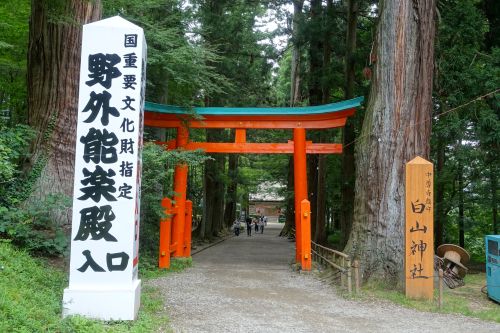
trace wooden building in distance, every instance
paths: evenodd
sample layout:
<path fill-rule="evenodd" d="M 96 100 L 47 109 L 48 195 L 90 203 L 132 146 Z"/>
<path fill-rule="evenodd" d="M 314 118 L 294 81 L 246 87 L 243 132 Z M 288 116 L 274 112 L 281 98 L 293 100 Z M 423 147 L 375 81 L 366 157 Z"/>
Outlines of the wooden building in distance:
<path fill-rule="evenodd" d="M 279 215 L 284 215 L 285 197 L 281 192 L 285 190 L 286 186 L 280 183 L 264 182 L 259 185 L 256 192 L 249 195 L 249 214 L 251 217 L 258 216 L 266 216 L 268 222 L 279 222 Z"/>

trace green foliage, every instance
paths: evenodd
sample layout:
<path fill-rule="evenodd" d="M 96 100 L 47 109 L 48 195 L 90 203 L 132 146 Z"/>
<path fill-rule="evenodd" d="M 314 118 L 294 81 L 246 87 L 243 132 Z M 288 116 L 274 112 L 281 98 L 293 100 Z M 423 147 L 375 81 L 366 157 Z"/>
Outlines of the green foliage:
<path fill-rule="evenodd" d="M 2 135 L 0 137 L 0 195 L 5 193 L 5 185 L 13 180 L 17 176 L 19 175 L 18 166 L 22 158 L 24 158 L 27 154 L 27 149 L 30 141 L 34 136 L 34 132 L 28 127 L 24 125 L 17 125 L 13 127 L 8 127 L 0 122 L 0 131 Z M 4 200 L 0 199 L 0 203 Z"/>
<path fill-rule="evenodd" d="M 147 257 L 151 257 L 154 263 L 157 254 L 159 238 L 159 222 L 161 218 L 165 217 L 164 212 L 161 206 L 161 201 L 164 197 L 168 197 L 172 198 L 174 194 L 172 190 L 172 181 L 175 165 L 182 163 L 186 163 L 190 168 L 195 167 L 203 163 L 208 157 L 197 151 L 177 151 L 179 150 L 167 151 L 163 147 L 153 143 L 145 143 L 142 155 L 143 167 L 141 186 L 141 213 L 140 248 L 143 258 Z"/>
<path fill-rule="evenodd" d="M 148 0 L 137 2 L 125 0 L 109 0 L 104 2 L 104 17 L 120 15 L 144 28 L 148 47 L 147 84 L 146 97 L 148 101 L 166 104 L 187 105 L 200 104 L 204 96 L 214 93 L 223 93 L 231 87 L 226 78 L 215 71 L 209 63 L 218 63 L 221 59 L 208 46 L 198 43 L 198 39 L 190 30 L 190 26 L 195 25 L 190 7 L 185 6 L 181 9 L 183 1 L 175 0 Z"/>
<path fill-rule="evenodd" d="M 496 204 L 492 193 L 499 193 L 496 184 L 499 172 L 500 141 L 499 94 L 490 94 L 485 98 L 470 102 L 480 96 L 498 89 L 500 82 L 499 50 L 495 46 L 490 50 L 484 50 L 484 43 L 490 24 L 485 15 L 477 6 L 477 0 L 458 0 L 442 4 L 441 17 L 435 55 L 437 66 L 435 96 L 435 114 L 445 114 L 433 119 L 433 134 L 431 146 L 435 162 L 439 157 L 444 161 L 442 169 L 437 171 L 436 186 L 442 188 L 444 193 L 442 197 L 437 197 L 436 205 L 443 214 L 439 217 L 444 226 L 445 242 L 459 243 L 460 235 L 464 235 L 465 246 L 475 260 L 484 261 L 484 235 L 493 232 L 493 211 Z M 462 222 L 464 227 L 459 227 Z"/>
<path fill-rule="evenodd" d="M 200 43 L 206 47 L 213 50 L 220 57 L 220 61 L 213 61 L 209 63 L 217 73 L 231 82 L 233 90 L 210 93 L 207 106 L 258 106 L 267 105 L 269 101 L 272 64 L 270 60 L 276 58 L 276 50 L 262 42 L 267 36 L 255 29 L 256 18 L 264 13 L 264 8 L 257 2 L 250 2 L 242 0 L 234 0 L 230 1 L 224 0 L 210 2 L 197 0 L 191 1 L 197 10 L 195 18 L 200 22 L 200 28 L 196 31 L 200 36 Z"/>
<path fill-rule="evenodd" d="M 30 0 L 4 0 L 0 2 L 0 117 L 6 117 L 11 124 L 14 124 L 25 119 L 27 106 L 26 101 L 26 65 L 28 42 L 28 25 L 30 10 Z"/>
<path fill-rule="evenodd" d="M 41 258 L 32 258 L 25 252 L 17 249 L 7 242 L 0 240 L 0 332 L 59 332 L 63 333 L 78 332 L 135 332 L 140 333 L 145 332 L 164 331 L 168 330 L 168 318 L 164 313 L 164 301 L 157 288 L 147 286 L 142 288 L 141 297 L 141 306 L 137 321 L 127 321 L 105 322 L 92 320 L 77 316 L 61 319 L 61 303 L 63 290 L 67 285 L 67 273 L 59 269 L 49 267 Z"/>
<path fill-rule="evenodd" d="M 60 195 L 50 195 L 43 200 L 32 203 L 27 208 L 6 207 L 0 206 L 0 237 L 12 240 L 13 244 L 20 246 L 32 253 L 54 256 L 64 254 L 68 245 L 68 238 L 60 226 L 54 223 L 53 215 L 69 207 L 70 203 L 68 198 Z"/>

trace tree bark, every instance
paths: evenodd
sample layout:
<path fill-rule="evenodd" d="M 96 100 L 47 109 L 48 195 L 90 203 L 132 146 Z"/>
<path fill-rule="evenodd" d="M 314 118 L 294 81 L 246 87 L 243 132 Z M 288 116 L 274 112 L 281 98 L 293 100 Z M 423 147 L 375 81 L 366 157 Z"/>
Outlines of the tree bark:
<path fill-rule="evenodd" d="M 210 238 L 217 235 L 222 228 L 224 213 L 224 194 L 225 186 L 223 181 L 221 175 L 225 170 L 225 155 L 219 154 L 210 154 L 211 158 L 205 162 L 204 210 L 204 214 L 203 218 L 205 223 L 204 232 L 201 236 L 204 238 Z M 222 136 L 220 129 L 207 129 L 207 142 L 219 142 Z"/>
<path fill-rule="evenodd" d="M 354 202 L 355 168 L 354 154 L 355 148 L 354 142 L 355 138 L 355 133 L 353 119 L 348 118 L 343 130 L 343 149 L 341 173 L 341 211 L 340 215 L 341 237 L 341 246 L 345 246 L 347 242 L 353 221 Z M 348 20 L 346 41 L 345 72 L 346 83 L 345 88 L 345 98 L 350 99 L 354 97 L 355 69 L 355 57 L 357 37 L 356 35 L 357 27 L 358 9 L 359 7 L 358 0 L 348 0 Z"/>
<path fill-rule="evenodd" d="M 325 154 L 320 154 L 317 158 L 317 177 L 316 206 L 315 233 L 313 235 L 315 242 L 322 244 L 326 244 L 327 235 L 326 230 L 326 174 L 327 162 Z M 331 40 L 333 33 L 333 26 L 331 22 L 333 19 L 333 0 L 328 0 L 326 8 L 325 30 L 323 44 L 323 64 L 322 62 L 323 72 L 329 75 L 331 65 L 332 47 Z M 327 80 L 323 80 L 322 87 L 322 104 L 326 104 L 330 102 L 331 80 L 328 78 Z M 325 132 L 321 131 L 319 135 L 319 142 L 324 142 Z"/>
<path fill-rule="evenodd" d="M 458 167 L 457 173 L 458 191 L 458 218 L 459 242 L 459 246 L 463 248 L 465 247 L 465 234 L 464 199 L 464 194 L 463 171 L 463 166 L 461 162 L 459 162 Z M 459 146 L 460 147 L 463 145 L 460 139 Z M 458 149 L 461 150 L 461 148 Z"/>
<path fill-rule="evenodd" d="M 101 1 L 69 0 L 59 5 L 47 0 L 32 0 L 29 38 L 27 83 L 28 87 L 28 123 L 38 133 L 31 147 L 32 154 L 25 168 L 31 175 L 28 184 L 26 203 L 43 200 L 48 194 L 61 193 L 71 197 L 73 193 L 73 185 L 77 113 L 82 25 L 98 20 L 101 16 Z M 71 208 L 62 214 L 53 217 L 60 224 L 70 225 L 71 221 Z"/>
<path fill-rule="evenodd" d="M 380 278 L 393 283 L 402 283 L 404 275 L 404 188 L 405 164 L 418 155 L 429 159 L 429 141 L 431 129 L 433 59 L 435 28 L 435 0 L 400 1 L 396 0 L 387 0 L 380 3 L 380 15 L 376 38 L 376 59 L 372 84 L 366 114 L 356 150 L 356 177 L 353 227 L 345 251 L 360 260 L 363 279 Z"/>
<path fill-rule="evenodd" d="M 311 236 L 314 237 L 316 229 L 317 217 L 317 202 L 318 198 L 317 193 L 319 184 L 318 181 L 318 154 L 308 154 L 307 157 L 307 171 L 308 196 L 308 200 L 310 201 L 311 217 L 310 221 L 311 227 Z"/>
<path fill-rule="evenodd" d="M 294 192 L 294 176 L 293 155 L 289 160 L 288 168 L 287 191 L 286 205 L 285 216 L 285 224 L 280 233 L 280 236 L 288 236 L 291 232 L 291 230 L 295 227 L 295 223 L 294 214 L 295 214 L 294 207 L 294 195 L 290 195 Z"/>
<path fill-rule="evenodd" d="M 300 69 L 301 49 L 301 44 L 299 40 L 299 34 L 300 22 L 304 0 L 293 0 L 294 9 L 292 30 L 293 38 L 292 60 L 291 67 L 291 81 L 290 102 L 290 106 L 296 106 L 300 101 L 300 90 L 301 76 Z M 294 214 L 294 196 L 289 195 L 286 201 L 285 225 L 281 231 L 279 236 L 288 236 L 293 228 L 295 223 Z M 294 185 L 293 156 L 289 156 L 288 171 L 287 193 L 293 193 Z"/>
<path fill-rule="evenodd" d="M 300 100 L 300 84 L 301 80 L 300 71 L 300 62 L 301 58 L 300 51 L 301 44 L 299 40 L 299 35 L 300 19 L 302 15 L 302 11 L 304 0 L 294 0 L 293 2 L 294 10 L 292 28 L 293 40 L 293 44 L 291 64 L 291 81 L 290 102 L 290 106 L 295 106 Z"/>
<path fill-rule="evenodd" d="M 498 216 L 498 212 L 497 207 L 498 204 L 497 199 L 497 175 L 495 172 L 495 165 L 491 165 L 490 168 L 490 184 L 491 196 L 492 218 L 492 222 L 493 234 L 496 234 L 495 235 L 499 233 Z"/>
<path fill-rule="evenodd" d="M 317 202 L 316 209 L 317 213 L 316 220 L 316 226 L 314 236 L 314 242 L 321 244 L 326 244 L 326 222 L 325 218 L 326 214 L 326 189 L 325 185 L 326 177 L 326 159 L 325 155 L 319 155 L 318 160 L 318 183 Z"/>
<path fill-rule="evenodd" d="M 324 39 L 322 25 L 322 16 L 323 10 L 321 0 L 312 0 L 310 3 L 310 12 L 309 47 L 308 51 L 309 57 L 308 90 L 309 104 L 312 106 L 321 104 L 323 97 L 323 87 L 322 82 L 324 78 L 325 74 L 323 66 L 323 61 Z M 311 235 L 314 237 L 316 229 L 317 207 L 318 173 L 318 155 L 308 155 L 308 188 L 309 190 L 308 197 L 311 207 Z M 312 138 L 318 138 L 317 133 L 312 132 Z"/>
<path fill-rule="evenodd" d="M 238 159 L 239 155 L 235 154 L 230 154 L 228 158 L 228 173 L 229 183 L 227 186 L 227 201 L 225 206 L 224 217 L 224 221 L 225 227 L 230 228 L 236 218 L 237 191 L 238 165 Z M 235 141 L 234 140 L 234 134 L 235 132 L 233 128 L 231 136 L 231 142 Z"/>
<path fill-rule="evenodd" d="M 444 243 L 444 231 L 446 219 L 445 206 L 444 200 L 445 190 L 444 181 L 442 178 L 443 173 L 445 164 L 445 149 L 444 138 L 440 138 L 438 137 L 436 173 L 436 195 L 435 202 L 436 212 L 435 245 L 436 247 Z"/>

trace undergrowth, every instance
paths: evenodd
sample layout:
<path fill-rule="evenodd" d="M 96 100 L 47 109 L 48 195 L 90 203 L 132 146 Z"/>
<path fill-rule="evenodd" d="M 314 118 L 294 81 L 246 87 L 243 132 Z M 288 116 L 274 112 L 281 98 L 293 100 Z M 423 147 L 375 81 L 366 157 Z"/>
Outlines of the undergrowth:
<path fill-rule="evenodd" d="M 0 239 L 0 332 L 93 332 L 140 332 L 169 331 L 168 324 L 168 319 L 164 311 L 163 299 L 157 287 L 142 286 L 141 303 L 138 319 L 134 321 L 119 321 L 107 322 L 87 319 L 79 316 L 74 316 L 62 319 L 61 311 L 63 291 L 68 285 L 68 272 L 52 267 L 46 263 L 45 259 L 33 257 L 26 252 L 15 247 L 8 241 Z M 167 274 L 172 271 L 179 271 L 191 265 L 190 259 L 172 260 L 172 269 L 159 271 L 154 267 L 140 267 L 141 279 L 147 279 Z"/>

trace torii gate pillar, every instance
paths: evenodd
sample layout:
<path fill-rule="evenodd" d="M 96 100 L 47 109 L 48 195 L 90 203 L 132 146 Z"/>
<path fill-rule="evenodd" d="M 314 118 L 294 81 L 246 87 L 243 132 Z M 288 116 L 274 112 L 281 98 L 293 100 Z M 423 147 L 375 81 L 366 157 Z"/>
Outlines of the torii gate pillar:
<path fill-rule="evenodd" d="M 188 165 L 184 163 L 176 166 L 174 176 L 174 196 L 176 211 L 176 213 L 173 218 L 172 225 L 172 236 L 173 250 L 172 257 L 184 257 L 186 252 L 184 248 L 192 245 L 190 244 L 186 244 L 185 236 L 185 232 L 187 232 L 185 224 L 186 206 L 187 177 L 188 169 Z M 183 126 L 177 127 L 177 147 L 183 149 L 188 142 L 189 130 Z M 188 228 L 189 232 L 192 228 Z"/>
<path fill-rule="evenodd" d="M 303 253 L 306 249 L 302 247 L 303 242 L 302 237 L 306 235 L 310 237 L 310 223 L 305 222 L 301 217 L 301 202 L 308 199 L 307 194 L 307 181 L 306 158 L 306 132 L 304 128 L 294 128 L 293 132 L 294 150 L 294 184 L 295 198 L 294 203 L 295 211 L 296 247 L 296 263 L 302 263 L 303 258 L 306 256 L 310 259 L 310 253 Z M 302 269 L 308 270 L 306 266 Z"/>

